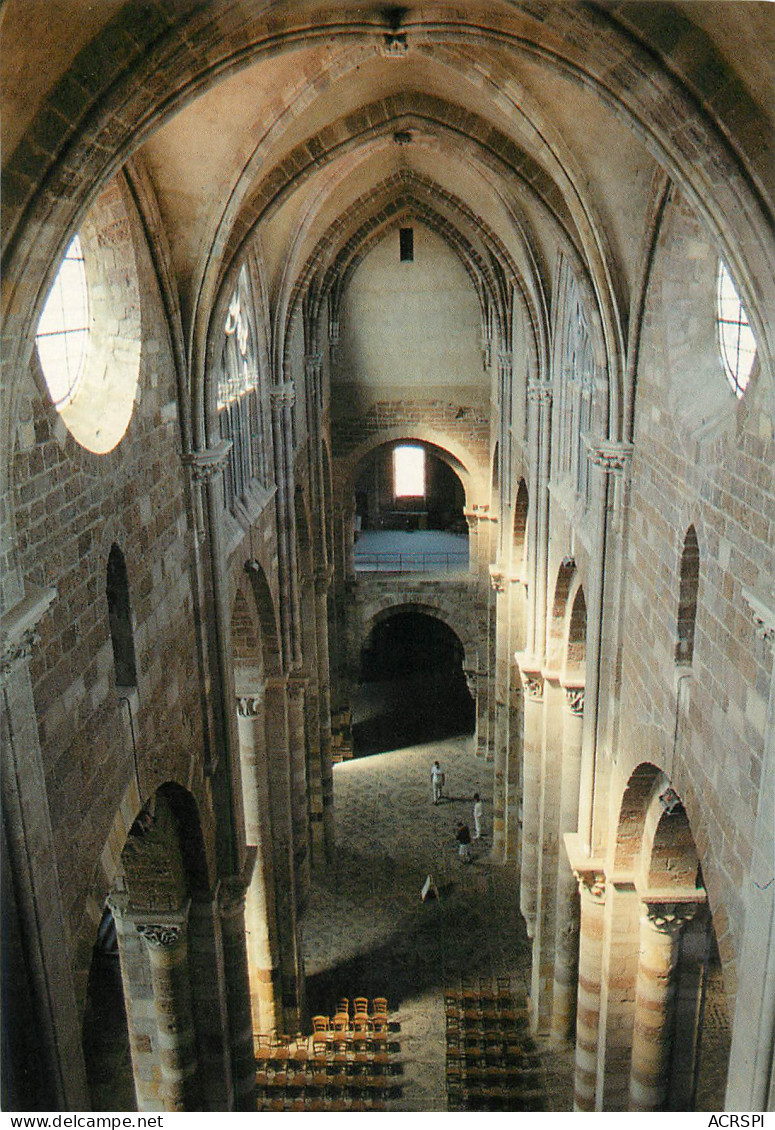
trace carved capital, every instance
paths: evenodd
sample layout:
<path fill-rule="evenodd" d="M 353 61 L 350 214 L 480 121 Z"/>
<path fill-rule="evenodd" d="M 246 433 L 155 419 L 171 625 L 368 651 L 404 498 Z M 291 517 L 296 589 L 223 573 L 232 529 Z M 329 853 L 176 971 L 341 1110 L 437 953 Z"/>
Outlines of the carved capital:
<path fill-rule="evenodd" d="M 182 457 L 183 464 L 189 467 L 196 483 L 207 483 L 216 475 L 222 472 L 227 464 L 232 447 L 232 439 L 223 439 L 211 448 L 185 453 Z"/>
<path fill-rule="evenodd" d="M 528 401 L 541 405 L 551 403 L 553 393 L 551 386 L 541 381 L 534 378 L 529 378 L 527 384 L 527 395 Z"/>
<path fill-rule="evenodd" d="M 500 594 L 505 591 L 506 583 L 506 575 L 503 569 L 494 565 L 490 565 L 489 569 L 491 585 L 494 591 Z"/>
<path fill-rule="evenodd" d="M 255 693 L 247 695 L 236 695 L 238 716 L 245 718 L 249 718 L 258 716 L 263 705 L 264 699 L 264 693 L 263 688 Z"/>
<path fill-rule="evenodd" d="M 700 903 L 682 903 L 650 902 L 643 903 L 642 914 L 642 919 L 647 922 L 652 929 L 660 934 L 674 936 L 678 934 L 683 928 L 696 914 Z"/>
<path fill-rule="evenodd" d="M 628 470 L 634 445 L 612 441 L 595 441 L 587 438 L 586 442 L 590 461 L 595 465 L 601 467 L 604 473 L 621 473 Z"/>
<path fill-rule="evenodd" d="M 583 716 L 585 691 L 584 687 L 564 687 L 565 697 L 565 704 L 570 713 L 576 716 Z"/>
<path fill-rule="evenodd" d="M 291 381 L 287 381 L 282 384 L 276 385 L 270 388 L 270 401 L 273 411 L 278 413 L 286 409 L 292 408 L 295 403 L 296 395 L 295 384 Z"/>
<path fill-rule="evenodd" d="M 309 680 L 307 676 L 294 675 L 290 675 L 287 681 L 287 693 L 290 698 L 298 698 L 303 696 L 309 684 Z"/>
<path fill-rule="evenodd" d="M 167 950 L 177 945 L 181 940 L 183 933 L 183 928 L 181 924 L 141 923 L 136 926 L 137 933 L 141 936 L 151 949 L 158 950 Z"/>
<path fill-rule="evenodd" d="M 578 882 L 581 895 L 599 905 L 605 902 L 606 884 L 605 873 L 599 870 L 588 870 L 583 871 L 574 869 L 574 874 Z"/>
<path fill-rule="evenodd" d="M 543 697 L 544 681 L 543 675 L 539 672 L 535 671 L 526 671 L 520 670 L 520 674 L 523 686 L 524 695 L 528 699 L 534 701 L 542 701 Z"/>

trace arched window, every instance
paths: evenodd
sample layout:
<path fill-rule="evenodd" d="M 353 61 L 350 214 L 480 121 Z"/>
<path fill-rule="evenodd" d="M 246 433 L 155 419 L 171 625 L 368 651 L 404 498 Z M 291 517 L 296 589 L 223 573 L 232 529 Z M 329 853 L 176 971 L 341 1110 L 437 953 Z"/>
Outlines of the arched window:
<path fill-rule="evenodd" d="M 136 665 L 127 571 L 124 556 L 118 546 L 114 544 L 111 549 L 108 561 L 106 590 L 117 687 L 137 687 Z"/>
<path fill-rule="evenodd" d="M 256 342 L 251 319 L 251 294 L 247 270 L 243 265 L 230 302 L 224 329 L 224 339 L 218 388 L 218 408 L 221 437 L 232 441 L 229 464 L 223 477 L 226 507 L 232 508 L 235 501 L 241 499 L 252 482 L 267 483 L 269 478 L 262 393 L 259 383 L 259 369 Z"/>
<path fill-rule="evenodd" d="M 756 355 L 756 342 L 745 311 L 732 278 L 724 263 L 719 261 L 717 281 L 717 321 L 719 346 L 727 378 L 736 396 L 741 399 L 748 384 Z"/>
<path fill-rule="evenodd" d="M 559 385 L 557 392 L 557 438 L 558 448 L 557 471 L 568 478 L 575 492 L 589 504 L 589 482 L 587 450 L 585 440 L 591 433 L 594 407 L 595 363 L 588 313 L 578 280 L 568 264 L 563 264 L 561 283 L 561 323 L 558 331 L 559 357 L 558 365 Z"/>
<path fill-rule="evenodd" d="M 690 526 L 686 535 L 681 559 L 675 661 L 677 665 L 690 665 L 693 659 L 700 562 L 699 547 L 694 527 Z"/>

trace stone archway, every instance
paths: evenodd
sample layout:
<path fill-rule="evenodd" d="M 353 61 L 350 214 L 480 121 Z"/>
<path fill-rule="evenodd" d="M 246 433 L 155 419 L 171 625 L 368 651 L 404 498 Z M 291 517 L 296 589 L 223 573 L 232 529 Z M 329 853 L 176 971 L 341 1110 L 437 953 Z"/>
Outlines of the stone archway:
<path fill-rule="evenodd" d="M 360 653 L 358 685 L 353 696 L 353 736 L 355 757 L 410 746 L 474 731 L 475 705 L 468 688 L 464 665 L 464 648 L 459 638 L 443 619 L 411 605 L 401 605 L 375 617 Z"/>
<path fill-rule="evenodd" d="M 725 1000 L 712 916 L 689 818 L 680 797 L 663 772 L 655 764 L 643 763 L 632 772 L 622 794 L 615 843 L 609 864 L 580 875 L 581 909 L 575 1099 L 576 1109 L 635 1110 L 639 1111 L 717 1109 L 722 1108 L 729 1053 Z M 713 1024 L 705 1027 L 709 985 L 713 996 Z M 705 1036 L 708 1055 L 705 1070 L 701 1053 Z"/>
<path fill-rule="evenodd" d="M 128 832 L 108 905 L 115 921 L 138 1110 L 179 1110 L 228 1109 L 231 1078 L 239 1088 L 239 1064 L 228 1034 L 228 992 L 222 959 L 221 908 L 212 882 L 197 804 L 187 789 L 172 781 L 161 786 L 138 813 Z"/>

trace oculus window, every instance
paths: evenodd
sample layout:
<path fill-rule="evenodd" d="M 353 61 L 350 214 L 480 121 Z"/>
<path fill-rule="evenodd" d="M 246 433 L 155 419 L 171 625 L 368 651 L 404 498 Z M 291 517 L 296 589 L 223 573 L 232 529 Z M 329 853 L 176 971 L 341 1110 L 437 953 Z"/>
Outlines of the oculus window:
<path fill-rule="evenodd" d="M 720 261 L 717 280 L 717 322 L 719 346 L 727 378 L 736 396 L 741 399 L 748 384 L 756 355 L 756 342 L 745 311 L 731 276 L 724 263 Z"/>
<path fill-rule="evenodd" d="M 73 438 L 83 447 L 98 455 L 111 451 L 125 435 L 137 401 L 142 339 L 141 300 L 134 241 L 134 203 L 120 173 L 96 198 L 66 250 L 40 314 L 35 337 L 40 373 L 53 405 Z"/>
<path fill-rule="evenodd" d="M 36 341 L 41 366 L 55 407 L 59 410 L 71 402 L 77 390 L 84 369 L 89 341 L 89 315 L 87 281 L 80 239 L 77 234 L 70 243 L 55 279 L 39 320 Z"/>
<path fill-rule="evenodd" d="M 424 448 L 417 446 L 403 445 L 395 448 L 393 454 L 394 488 L 395 498 L 416 497 L 424 497 L 426 490 L 425 455 Z"/>

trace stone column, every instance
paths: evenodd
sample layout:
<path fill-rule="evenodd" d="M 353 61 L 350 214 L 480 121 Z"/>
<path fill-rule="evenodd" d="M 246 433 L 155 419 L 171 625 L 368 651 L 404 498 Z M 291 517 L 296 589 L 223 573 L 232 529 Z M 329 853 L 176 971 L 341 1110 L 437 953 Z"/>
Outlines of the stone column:
<path fill-rule="evenodd" d="M 283 1027 L 298 1028 L 303 994 L 303 971 L 297 924 L 296 868 L 294 864 L 294 834 L 292 814 L 291 767 L 287 713 L 287 679 L 274 676 L 266 680 L 265 703 L 266 736 L 270 809 L 271 847 L 273 862 L 273 876 L 278 942 L 278 955 L 281 966 L 282 984 Z"/>
<path fill-rule="evenodd" d="M 293 833 L 293 859 L 295 879 L 297 918 L 303 914 L 309 893 L 310 879 L 309 840 L 309 826 L 307 804 L 306 732 L 305 718 L 307 679 L 293 675 L 288 681 L 288 717 L 291 769 L 291 802 Z"/>
<path fill-rule="evenodd" d="M 508 758 L 508 673 L 509 631 L 504 573 L 496 566 L 490 566 L 491 583 L 496 595 L 494 696 L 495 700 L 494 735 L 494 747 L 492 857 L 501 863 L 505 859 L 506 828 L 506 770 Z"/>
<path fill-rule="evenodd" d="M 477 758 L 486 759 L 487 751 L 487 719 L 488 701 L 486 691 L 486 677 L 477 670 L 466 669 L 464 672 L 468 689 L 475 703 L 476 726 L 475 739 L 475 754 Z"/>
<path fill-rule="evenodd" d="M 705 905 L 686 926 L 682 934 L 679 976 L 675 1002 L 675 1017 L 671 1063 L 671 1075 L 667 1106 L 671 1111 L 687 1111 L 695 1109 L 696 1090 L 712 934 L 712 922 L 708 909 Z"/>
<path fill-rule="evenodd" d="M 16 1049 L 25 1048 L 17 1059 L 12 1048 L 4 1065 L 4 1084 L 19 1109 L 60 1110 L 87 1110 L 89 1102 L 80 1038 L 81 1030 L 70 961 L 69 934 L 59 885 L 56 842 L 53 832 L 29 663 L 39 637 L 38 626 L 58 596 L 55 589 L 41 589 L 27 582 L 22 597 L 1 617 L 2 649 L 0 656 L 0 747 L 3 820 L 3 866 L 11 873 L 14 888 L 3 909 L 6 931 L 3 939 L 6 983 L 4 1021 L 17 1030 Z M 30 1045 L 24 1045 L 24 1033 L 30 1029 Z M 11 945 L 12 927 L 19 946 Z"/>
<path fill-rule="evenodd" d="M 161 1071 L 164 1109 L 170 1111 L 199 1111 L 202 1107 L 188 965 L 188 950 L 186 934 L 186 914 L 164 922 L 149 922 L 137 924 L 136 929 L 146 943 L 149 958 L 158 1049 L 158 1060 Z"/>
<path fill-rule="evenodd" d="M 678 958 L 681 933 L 685 924 L 697 912 L 696 904 L 668 904 L 660 903 L 644 903 L 641 919 L 640 952 L 637 982 L 630 1082 L 630 1111 L 657 1111 L 663 1109 L 668 1092 L 676 983 L 675 970 Z"/>
<path fill-rule="evenodd" d="M 595 816 L 603 811 L 607 798 L 599 795 L 597 765 L 601 708 L 601 689 L 605 684 L 601 679 L 604 660 L 603 636 L 606 601 L 606 572 L 611 550 L 616 497 L 622 494 L 622 480 L 628 471 L 633 445 L 612 442 L 590 445 L 589 456 L 592 463 L 592 497 L 590 508 L 594 523 L 596 544 L 593 564 L 589 572 L 590 582 L 587 597 L 586 707 L 583 730 L 579 809 L 579 830 L 587 852 L 593 856 L 601 846 L 595 834 Z"/>
<path fill-rule="evenodd" d="M 576 995 L 578 963 L 579 902 L 576 878 L 565 854 L 561 849 L 557 863 L 554 978 L 552 1002 L 551 1031 L 554 1039 L 560 1041 L 572 1039 L 575 1027 Z M 560 805 L 560 835 L 575 832 L 577 827 L 581 737 L 584 703 L 584 688 L 579 686 L 564 686 L 564 695 Z"/>
<path fill-rule="evenodd" d="M 233 1051 L 229 1028 L 230 1017 L 227 985 L 228 975 L 218 913 L 217 898 L 203 892 L 192 899 L 187 924 L 188 965 L 197 1052 L 203 1110 L 232 1110 L 234 1103 L 235 1080 Z M 242 988 L 243 997 L 249 1002 L 247 977 Z"/>
<path fill-rule="evenodd" d="M 316 622 L 320 687 L 320 731 L 321 735 L 320 766 L 324 854 L 327 861 L 331 862 L 334 856 L 335 844 L 333 773 L 331 735 L 331 698 L 328 620 L 328 592 L 331 581 L 331 570 L 326 568 L 325 572 L 317 572 L 315 580 Z"/>
<path fill-rule="evenodd" d="M 299 667 L 302 659 L 301 652 L 299 593 L 296 551 L 296 536 L 294 502 L 294 457 L 292 412 L 295 401 L 295 389 L 292 381 L 270 388 L 272 418 L 273 450 L 275 464 L 275 479 L 277 490 L 277 528 L 280 594 L 279 604 L 282 633 L 283 660 L 285 670 L 290 671 Z"/>
<path fill-rule="evenodd" d="M 537 911 L 538 852 L 540 829 L 540 801 L 543 705 L 544 681 L 541 672 L 520 664 L 520 672 L 523 684 L 524 704 L 522 842 L 520 877 L 520 909 L 526 921 L 528 936 L 533 937 Z"/>
<path fill-rule="evenodd" d="M 479 557 L 478 540 L 479 516 L 476 510 L 464 511 L 464 516 L 467 524 L 468 532 L 469 564 L 469 571 L 477 574 Z"/>
<path fill-rule="evenodd" d="M 266 742 L 265 691 L 263 687 L 258 692 L 239 696 L 237 701 L 241 756 L 243 763 L 243 787 L 247 842 L 255 850 L 255 862 L 246 899 L 246 923 L 249 969 L 250 996 L 254 1031 L 268 1033 L 282 1025 L 282 991 L 278 952 L 278 931 L 274 890 L 273 821 Z"/>
<path fill-rule="evenodd" d="M 761 776 L 753 838 L 751 864 L 744 880 L 745 919 L 740 958 L 738 962 L 739 983 L 735 1004 L 726 1100 L 727 1110 L 769 1111 L 775 1109 L 775 888 L 773 863 L 775 856 L 775 691 L 775 594 L 744 589 L 743 593 L 763 655 L 769 654 L 771 669 Z"/>
<path fill-rule="evenodd" d="M 543 704 L 540 735 L 537 858 L 536 865 L 536 916 L 533 934 L 531 981 L 531 1021 L 534 1032 L 546 1033 L 550 1022 L 554 972 L 555 902 L 558 865 L 560 824 L 559 816 L 562 769 L 562 732 L 564 693 L 556 674 L 545 668 L 543 675 Z"/>
<path fill-rule="evenodd" d="M 574 1084 L 574 1110 L 592 1112 L 596 1110 L 599 1026 L 605 903 L 605 878 L 602 872 L 591 871 L 577 874 L 580 894 L 580 918 L 576 1045 Z"/>
<path fill-rule="evenodd" d="M 549 507 L 549 486 L 552 403 L 552 388 L 540 381 L 529 380 L 527 389 L 529 420 L 529 454 L 534 486 L 530 494 L 531 548 L 530 572 L 529 576 L 531 596 L 527 648 L 538 654 L 543 651 L 546 634 Z"/>
<path fill-rule="evenodd" d="M 245 924 L 245 877 L 236 877 L 222 883 L 219 892 L 219 908 L 226 987 L 234 1096 L 234 1109 L 242 1111 L 256 1110 L 254 1047 Z"/>

